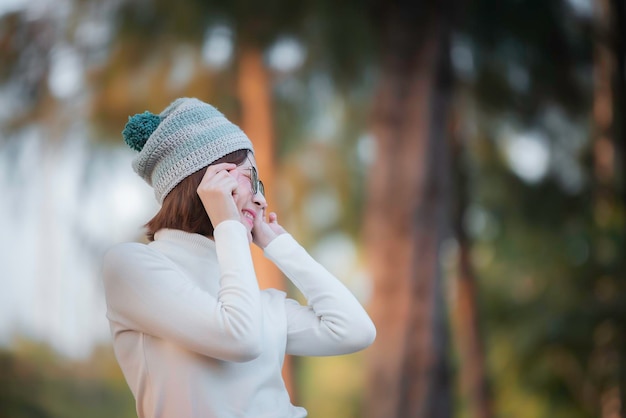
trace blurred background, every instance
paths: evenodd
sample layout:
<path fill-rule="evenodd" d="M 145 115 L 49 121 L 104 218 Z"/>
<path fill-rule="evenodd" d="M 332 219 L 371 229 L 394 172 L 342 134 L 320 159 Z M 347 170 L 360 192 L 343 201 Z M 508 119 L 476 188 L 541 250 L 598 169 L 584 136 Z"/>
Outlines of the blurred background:
<path fill-rule="evenodd" d="M 626 136 L 625 2 L 619 0 L 447 0 L 438 2 L 395 0 L 220 1 L 216 0 L 0 0 L 0 417 L 134 417 L 134 402 L 113 355 L 99 273 L 102 252 L 118 241 L 144 240 L 142 226 L 159 209 L 150 189 L 131 169 L 133 154 L 120 135 L 128 116 L 148 110 L 158 114 L 176 97 L 193 96 L 213 104 L 244 129 L 253 141 L 271 206 L 287 229 L 358 296 L 377 324 L 378 340 L 363 353 L 331 358 L 291 358 L 284 371 L 294 402 L 307 408 L 311 417 L 614 418 L 626 417 L 626 305 L 624 147 Z M 254 253 L 262 286 L 280 286 L 300 298 L 277 272 Z"/>

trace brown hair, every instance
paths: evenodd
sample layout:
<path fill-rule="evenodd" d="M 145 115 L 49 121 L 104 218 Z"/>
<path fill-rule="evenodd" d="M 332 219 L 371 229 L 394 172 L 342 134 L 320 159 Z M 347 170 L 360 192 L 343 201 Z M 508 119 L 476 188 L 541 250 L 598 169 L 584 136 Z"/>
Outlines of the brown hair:
<path fill-rule="evenodd" d="M 157 213 L 145 226 L 147 230 L 147 238 L 153 242 L 156 231 L 165 228 L 182 230 L 187 232 L 200 234 L 209 237 L 213 236 L 214 228 L 197 193 L 197 189 L 207 169 L 206 167 L 188 176 L 183 180 L 166 196 L 160 209 Z M 241 165 L 247 157 L 249 150 L 241 149 L 228 154 L 209 165 L 227 162 Z"/>

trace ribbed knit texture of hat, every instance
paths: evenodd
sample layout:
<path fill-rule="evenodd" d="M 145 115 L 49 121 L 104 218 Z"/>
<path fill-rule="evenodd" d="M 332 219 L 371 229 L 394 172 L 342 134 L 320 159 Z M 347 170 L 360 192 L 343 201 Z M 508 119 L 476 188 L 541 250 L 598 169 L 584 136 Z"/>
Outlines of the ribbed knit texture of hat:
<path fill-rule="evenodd" d="M 185 178 L 230 153 L 242 149 L 253 151 L 252 143 L 241 129 L 231 122 L 220 112 L 212 106 L 194 98 L 180 98 L 171 103 L 159 116 L 147 112 L 130 117 L 123 132 L 124 138 L 128 145 L 139 152 L 132 163 L 133 170 L 153 187 L 156 199 L 161 204 L 170 191 Z"/>

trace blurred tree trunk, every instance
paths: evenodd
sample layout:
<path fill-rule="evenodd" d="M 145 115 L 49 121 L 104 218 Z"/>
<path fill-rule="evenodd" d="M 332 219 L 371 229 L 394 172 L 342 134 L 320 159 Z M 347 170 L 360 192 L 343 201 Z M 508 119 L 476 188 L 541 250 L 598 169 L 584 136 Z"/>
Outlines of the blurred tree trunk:
<path fill-rule="evenodd" d="M 615 99 L 614 109 L 617 116 L 615 120 L 615 139 L 617 151 L 616 165 L 621 167 L 621 175 L 618 181 L 618 193 L 620 193 L 622 207 L 626 206 L 626 185 L 624 182 L 624 170 L 626 170 L 626 56 L 626 2 L 622 0 L 613 0 L 612 4 L 614 12 L 614 36 L 617 65 L 616 72 L 616 86 L 614 95 Z M 620 394 L 621 414 L 622 418 L 626 416 L 626 344 L 622 338 L 620 347 L 621 357 L 621 367 L 619 379 L 620 385 Z"/>
<path fill-rule="evenodd" d="M 259 175 L 262 179 L 266 188 L 266 197 L 268 204 L 268 210 L 274 210 L 271 206 L 274 201 L 274 159 L 275 149 L 271 93 L 271 82 L 269 73 L 263 61 L 263 53 L 262 48 L 248 44 L 240 47 L 238 54 L 238 93 L 241 106 L 241 117 L 240 126 L 253 142 L 255 150 L 255 156 L 259 170 Z M 284 277 L 278 268 L 264 256 L 262 250 L 252 245 L 252 254 L 259 283 L 261 288 L 273 288 L 286 290 Z M 291 356 L 286 356 L 283 371 L 283 377 L 291 398 L 295 402 L 295 390 L 293 382 L 292 361 Z"/>
<path fill-rule="evenodd" d="M 462 393 L 471 417 L 478 418 L 490 418 L 493 414 L 489 392 L 482 338 L 480 330 L 479 312 L 477 298 L 478 289 L 470 255 L 471 249 L 471 241 L 462 222 L 468 207 L 467 187 L 467 173 L 463 164 L 463 152 L 466 139 L 460 125 L 458 114 L 451 126 L 452 145 L 451 159 L 454 175 L 454 194 L 455 198 L 453 213 L 453 230 L 458 244 L 454 282 L 454 293 L 452 299 L 453 332 L 459 358 L 459 370 Z"/>
<path fill-rule="evenodd" d="M 456 293 L 456 304 L 454 308 L 455 335 L 460 357 L 460 376 L 462 388 L 471 416 L 477 418 L 488 418 L 493 415 L 489 396 L 483 347 L 479 326 L 479 318 L 477 304 L 477 286 L 470 259 L 470 243 L 464 233 L 458 236 L 458 269 L 456 281 L 457 288 Z"/>
<path fill-rule="evenodd" d="M 370 310 L 378 332 L 377 340 L 369 351 L 368 390 L 365 415 L 370 418 L 416 417 L 435 418 L 451 416 L 451 393 L 447 363 L 448 337 L 438 255 L 440 243 L 449 231 L 447 223 L 449 169 L 445 129 L 450 84 L 448 56 L 449 29 L 447 15 L 451 10 L 445 6 L 427 2 L 401 2 L 381 2 L 375 12 L 381 32 L 382 69 L 372 115 L 372 128 L 376 143 L 376 159 L 370 170 L 367 211 L 365 215 L 366 242 L 374 286 Z"/>
<path fill-rule="evenodd" d="M 614 232 L 615 218 L 621 206 L 623 210 L 624 185 L 620 174 L 623 167 L 623 151 L 624 123 L 623 107 L 624 103 L 624 30 L 624 0 L 595 0 L 595 16 L 596 38 L 594 48 L 593 134 L 592 141 L 594 186 L 593 209 L 593 218 L 599 239 L 608 240 Z M 603 344 L 596 342 L 593 353 L 608 362 L 610 358 L 617 359 L 616 370 L 600 372 L 599 381 L 604 382 L 600 387 L 600 412 L 602 417 L 624 417 L 626 408 L 626 344 L 623 338 L 614 338 Z M 603 277 L 618 281 L 624 274 L 604 263 L 601 268 Z M 610 322 L 610 326 L 619 327 L 618 323 Z"/>
<path fill-rule="evenodd" d="M 626 162 L 624 159 L 626 152 L 626 122 L 624 121 L 626 117 L 626 2 L 622 0 L 613 0 L 612 2 L 614 13 L 614 34 L 616 58 L 617 62 L 616 71 L 616 78 L 614 91 L 616 115 L 618 115 L 616 122 L 620 124 L 616 128 L 616 141 L 619 159 L 617 164 L 621 166 L 623 171 L 626 166 Z M 626 189 L 622 179 L 621 190 L 623 201 L 626 202 Z"/>
<path fill-rule="evenodd" d="M 622 115 L 616 116 L 616 98 L 619 93 L 617 88 L 620 75 L 616 73 L 618 68 L 617 45 L 617 32 L 615 27 L 616 19 L 610 0 L 596 0 L 596 19 L 597 37 L 594 49 L 594 90 L 593 113 L 594 126 L 593 151 L 594 174 L 598 193 L 597 199 L 602 200 L 609 197 L 604 195 L 615 186 L 617 163 L 616 153 L 617 149 L 617 119 L 621 119 Z"/>
<path fill-rule="evenodd" d="M 624 173 L 626 169 L 626 2 L 623 0 L 613 0 L 612 4 L 614 12 L 614 34 L 616 58 L 617 63 L 616 68 L 616 79 L 614 93 L 615 102 L 614 107 L 616 116 L 615 121 L 616 165 L 620 171 L 616 184 L 617 192 L 621 198 L 622 212 L 626 206 L 626 185 Z M 626 340 L 623 338 L 619 340 L 621 344 L 619 348 L 621 369 L 619 379 L 620 392 L 621 418 L 626 417 Z"/>

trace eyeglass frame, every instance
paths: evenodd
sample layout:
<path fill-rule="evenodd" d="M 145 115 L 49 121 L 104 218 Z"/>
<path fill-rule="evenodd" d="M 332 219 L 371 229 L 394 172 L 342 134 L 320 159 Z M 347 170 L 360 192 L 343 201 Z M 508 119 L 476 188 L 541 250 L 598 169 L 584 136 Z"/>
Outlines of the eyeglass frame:
<path fill-rule="evenodd" d="M 253 166 L 252 166 L 245 168 L 249 170 L 250 170 L 250 177 L 253 195 L 255 195 L 260 192 L 264 197 L 265 195 L 265 188 L 263 183 L 259 178 L 257 169 Z"/>

